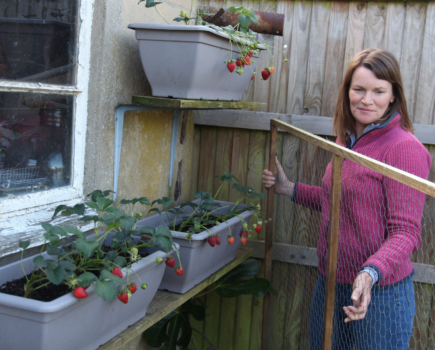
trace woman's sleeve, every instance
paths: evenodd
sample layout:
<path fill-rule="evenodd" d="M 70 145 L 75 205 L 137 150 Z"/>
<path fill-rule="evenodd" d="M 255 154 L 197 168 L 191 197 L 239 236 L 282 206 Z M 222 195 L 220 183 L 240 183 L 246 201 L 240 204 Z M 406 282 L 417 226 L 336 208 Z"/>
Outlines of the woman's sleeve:
<path fill-rule="evenodd" d="M 385 241 L 377 252 L 368 259 L 364 266 L 371 266 L 380 270 L 381 274 L 378 284 L 381 280 L 395 282 L 395 274 L 399 273 L 398 268 L 403 265 L 409 258 L 409 256 L 417 250 L 421 243 L 421 223 L 425 198 L 425 194 L 408 186 L 402 184 L 385 176 L 383 179 L 383 187 L 385 195 L 384 205 L 386 206 L 387 232 L 387 236 Z M 428 178 L 431 165 L 431 158 L 429 152 L 425 149 L 423 145 L 416 140 L 411 140 L 394 145 L 386 157 L 386 163 L 397 168 L 425 179 Z"/>
<path fill-rule="evenodd" d="M 301 183 L 296 182 L 295 185 L 292 200 L 296 203 L 301 205 L 307 208 L 317 211 L 321 211 L 322 188 L 317 186 L 312 186 Z"/>

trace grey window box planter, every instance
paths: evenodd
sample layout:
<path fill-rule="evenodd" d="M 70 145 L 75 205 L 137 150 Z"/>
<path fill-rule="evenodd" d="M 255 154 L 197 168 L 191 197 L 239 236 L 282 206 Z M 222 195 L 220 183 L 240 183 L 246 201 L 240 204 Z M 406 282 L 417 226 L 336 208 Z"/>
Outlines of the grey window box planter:
<path fill-rule="evenodd" d="M 171 230 L 173 241 L 180 245 L 179 253 L 184 272 L 183 276 L 177 276 L 173 268 L 167 266 L 159 289 L 166 290 L 177 293 L 185 293 L 205 279 L 233 260 L 236 253 L 241 243 L 241 239 L 239 235 L 242 228 L 242 222 L 237 216 L 209 230 L 214 234 L 218 234 L 221 238 L 221 244 L 214 247 L 209 246 L 208 239 L 210 233 L 205 231 L 198 234 L 193 235 L 190 242 L 184 235 Z M 137 227 L 146 226 L 157 227 L 163 224 L 159 215 L 154 215 L 138 222 Z M 218 201 L 223 207 L 217 212 L 222 213 L 226 213 L 235 205 L 233 203 Z M 248 223 L 252 216 L 252 212 L 246 211 L 239 215 Z M 233 245 L 230 245 L 227 240 L 230 230 L 235 239 Z M 166 215 L 161 215 L 166 224 L 168 221 Z M 169 217 L 172 221 L 174 215 L 169 213 Z M 192 209 L 189 207 L 185 207 L 186 212 Z M 192 201 L 198 204 L 200 200 Z"/>
<path fill-rule="evenodd" d="M 221 100 L 236 101 L 240 100 L 251 79 L 256 66 L 255 62 L 245 68 L 242 76 L 229 72 L 224 61 L 231 59 L 230 52 L 229 35 L 205 26 L 146 24 L 135 23 L 127 26 L 136 31 L 136 37 L 139 42 L 139 48 L 140 56 L 145 73 L 152 89 L 152 95 L 156 97 L 166 97 L 190 99 Z M 233 60 L 241 55 L 236 46 L 233 42 Z M 257 60 L 259 56 L 253 56 L 253 61 Z M 266 49 L 262 45 L 259 49 Z"/>
<path fill-rule="evenodd" d="M 70 350 L 74 349 L 87 350 L 94 350 L 145 316 L 147 308 L 156 293 L 165 269 L 165 265 L 156 263 L 155 259 L 160 256 L 163 260 L 168 254 L 154 248 L 149 248 L 151 254 L 147 258 L 132 264 L 132 269 L 139 275 L 142 282 L 149 284 L 146 289 L 142 290 L 137 276 L 130 271 L 131 280 L 137 284 L 138 289 L 126 305 L 122 303 L 115 297 L 112 301 L 105 301 L 98 297 L 91 285 L 87 290 L 88 297 L 84 299 L 77 299 L 70 293 L 50 302 L 44 302 L 0 293 L 0 339 L 1 349 L 20 350 Z M 0 268 L 0 286 L 6 282 L 23 276 L 20 261 Z M 32 271 L 34 256 L 23 260 L 24 268 L 28 274 Z M 113 235 L 105 239 L 111 241 Z"/>

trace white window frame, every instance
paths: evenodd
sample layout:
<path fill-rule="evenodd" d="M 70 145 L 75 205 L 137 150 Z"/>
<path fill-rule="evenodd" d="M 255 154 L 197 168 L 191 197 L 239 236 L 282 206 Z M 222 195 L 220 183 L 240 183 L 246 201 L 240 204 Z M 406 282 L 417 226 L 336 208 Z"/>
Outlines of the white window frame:
<path fill-rule="evenodd" d="M 7 219 L 53 208 L 57 205 L 62 204 L 73 205 L 83 200 L 84 163 L 86 136 L 88 90 L 90 70 L 91 36 L 94 0 L 81 0 L 79 4 L 78 23 L 77 70 L 76 86 L 57 85 L 8 81 L 0 81 L 0 91 L 48 93 L 70 95 L 76 95 L 75 103 L 73 107 L 73 116 L 71 185 L 34 193 L 23 194 L 14 198 L 3 199 L 0 203 L 0 225 Z M 25 222 L 27 217 L 22 217 Z"/>

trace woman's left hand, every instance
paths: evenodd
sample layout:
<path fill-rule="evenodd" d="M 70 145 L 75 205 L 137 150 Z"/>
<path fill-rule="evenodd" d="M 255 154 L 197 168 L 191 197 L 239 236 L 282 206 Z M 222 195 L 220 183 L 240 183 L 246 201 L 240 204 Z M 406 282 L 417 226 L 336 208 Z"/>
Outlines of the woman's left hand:
<path fill-rule="evenodd" d="M 347 316 L 345 323 L 352 321 L 360 320 L 364 318 L 367 312 L 371 299 L 371 288 L 373 281 L 372 277 L 366 272 L 362 272 L 357 276 L 353 285 L 353 292 L 351 298 L 353 302 L 353 306 L 343 307 L 343 309 Z"/>

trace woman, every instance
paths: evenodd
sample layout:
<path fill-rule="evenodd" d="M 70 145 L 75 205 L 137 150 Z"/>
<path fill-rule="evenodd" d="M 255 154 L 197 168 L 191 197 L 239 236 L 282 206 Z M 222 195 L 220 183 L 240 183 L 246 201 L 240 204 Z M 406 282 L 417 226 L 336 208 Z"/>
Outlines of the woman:
<path fill-rule="evenodd" d="M 413 280 L 413 266 L 409 257 L 420 245 L 421 220 L 425 196 L 421 193 L 348 160 L 343 160 L 342 185 L 333 340 L 333 349 L 352 349 L 354 345 L 359 350 L 408 349 L 415 312 Z M 388 51 L 376 49 L 366 49 L 355 56 L 348 68 L 343 80 L 333 121 L 338 144 L 427 180 L 431 164 L 430 154 L 412 133 L 413 127 L 408 115 L 399 65 L 394 56 Z M 289 195 L 295 202 L 313 210 L 321 211 L 321 228 L 317 252 L 320 275 L 315 288 L 311 306 L 310 323 L 311 350 L 321 349 L 322 337 L 330 195 L 331 183 L 331 161 L 328 165 L 320 187 L 290 182 L 277 160 L 277 172 L 274 176 L 269 170 L 263 170 L 263 182 L 265 189 L 275 185 L 275 193 Z"/>

